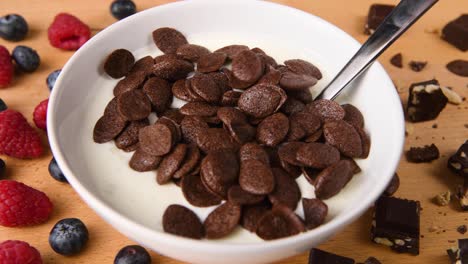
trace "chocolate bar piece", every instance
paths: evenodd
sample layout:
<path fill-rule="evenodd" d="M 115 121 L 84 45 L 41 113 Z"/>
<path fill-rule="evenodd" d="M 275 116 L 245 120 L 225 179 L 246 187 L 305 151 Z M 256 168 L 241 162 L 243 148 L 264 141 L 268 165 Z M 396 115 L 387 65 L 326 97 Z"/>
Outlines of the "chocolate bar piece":
<path fill-rule="evenodd" d="M 449 158 L 448 161 L 447 165 L 449 169 L 450 169 L 457 174 L 463 177 L 468 178 L 468 140 L 466 140 L 464 144 L 460 146 L 456 153 Z"/>
<path fill-rule="evenodd" d="M 464 184 L 458 188 L 457 197 L 459 201 L 461 208 L 464 211 L 468 211 L 468 178 L 465 178 L 464 180 Z"/>
<path fill-rule="evenodd" d="M 468 263 L 468 239 L 459 239 L 458 242 L 458 247 L 454 247 L 447 250 L 447 253 L 450 259 L 451 263 L 452 264 L 464 264 Z"/>
<path fill-rule="evenodd" d="M 464 14 L 456 19 L 450 22 L 443 28 L 442 33 L 442 38 L 454 46 L 463 51 L 468 51 L 468 14 Z"/>
<path fill-rule="evenodd" d="M 393 250 L 400 253 L 410 253 L 415 255 L 419 254 L 420 217 L 420 204 L 418 201 L 414 201 L 392 197 L 382 196 L 376 203 L 375 207 L 374 220 L 372 224 L 371 233 L 372 241 L 376 243 L 388 246 Z"/>
<path fill-rule="evenodd" d="M 394 5 L 374 4 L 370 6 L 364 33 L 369 35 L 373 33 L 380 24 L 382 23 L 386 16 L 388 16 L 395 6 Z"/>
<path fill-rule="evenodd" d="M 431 161 L 439 158 L 439 151 L 436 145 L 434 144 L 429 145 L 431 146 L 427 145 L 423 147 L 412 147 L 407 151 L 406 155 L 409 162 L 417 163 L 426 162 L 431 162 Z"/>
<path fill-rule="evenodd" d="M 409 89 L 409 97 L 407 107 L 407 112 L 409 120 L 413 122 L 418 122 L 432 120 L 436 118 L 439 114 L 445 107 L 448 101 L 447 97 L 443 93 L 439 84 L 437 80 L 433 80 L 417 83 L 412 84 Z"/>
<path fill-rule="evenodd" d="M 341 256 L 315 248 L 314 248 L 310 250 L 309 259 L 309 264 L 354 264 L 355 262 L 353 259 Z"/>

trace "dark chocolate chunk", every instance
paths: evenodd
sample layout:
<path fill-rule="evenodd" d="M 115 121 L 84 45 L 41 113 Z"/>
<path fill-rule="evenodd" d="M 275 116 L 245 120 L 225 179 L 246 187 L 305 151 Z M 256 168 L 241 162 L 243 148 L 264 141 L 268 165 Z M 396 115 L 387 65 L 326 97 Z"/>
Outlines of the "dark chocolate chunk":
<path fill-rule="evenodd" d="M 155 63 L 152 68 L 152 72 L 155 76 L 171 81 L 175 81 L 186 78 L 188 74 L 194 70 L 194 67 L 192 63 L 182 59 L 175 59 L 169 57 L 165 59 Z"/>
<path fill-rule="evenodd" d="M 287 97 L 284 91 L 280 88 L 276 86 L 270 85 L 260 84 L 254 86 L 243 92 L 239 99 L 238 104 L 239 109 L 245 113 L 254 117 L 259 118 L 263 118 L 272 114 L 278 110 L 284 103 Z"/>
<path fill-rule="evenodd" d="M 374 4 L 370 6 L 370 7 L 367 18 L 367 23 L 366 21 L 364 33 L 369 35 L 373 33 L 377 28 L 391 12 L 395 6 L 394 5 Z"/>
<path fill-rule="evenodd" d="M 233 185 L 228 191 L 228 201 L 235 204 L 242 205 L 257 204 L 264 200 L 265 196 L 263 195 L 258 195 L 250 193 L 244 190 L 238 185 Z"/>
<path fill-rule="evenodd" d="M 303 75 L 307 75 L 313 77 L 318 80 L 322 79 L 322 74 L 318 68 L 314 65 L 304 60 L 298 59 L 293 59 L 289 60 L 286 60 L 284 63 L 290 71 L 291 71 L 297 74 Z"/>
<path fill-rule="evenodd" d="M 119 114 L 127 120 L 132 121 L 136 120 L 140 120 L 148 117 L 151 112 L 151 103 L 145 93 L 140 90 L 132 90 L 122 94 L 117 97 L 117 107 Z"/>
<path fill-rule="evenodd" d="M 456 153 L 453 154 L 448 160 L 447 165 L 449 169 L 450 169 L 457 174 L 465 178 L 468 178 L 468 139 L 465 143 L 460 146 Z"/>
<path fill-rule="evenodd" d="M 178 48 L 188 43 L 184 35 L 175 29 L 167 27 L 161 27 L 152 32 L 153 40 L 156 45 L 163 53 L 168 54 L 175 54 Z"/>
<path fill-rule="evenodd" d="M 336 147 L 343 155 L 354 158 L 359 157 L 363 154 L 362 141 L 360 135 L 356 130 L 356 128 L 346 122 L 347 121 L 340 120 L 338 121 L 326 122 L 323 127 L 323 132 L 327 143 L 331 145 Z"/>
<path fill-rule="evenodd" d="M 264 148 L 258 144 L 253 142 L 249 142 L 241 146 L 240 150 L 239 151 L 240 161 L 250 160 L 251 159 L 258 160 L 266 164 L 270 164 L 268 154 Z"/>
<path fill-rule="evenodd" d="M 193 144 L 189 144 L 191 145 L 188 145 L 186 156 L 184 160 L 182 165 L 180 167 L 174 174 L 172 177 L 176 179 L 181 178 L 193 171 L 199 163 L 201 156 L 200 152 L 197 146 Z"/>
<path fill-rule="evenodd" d="M 468 263 L 468 239 L 459 239 L 458 241 L 458 245 L 447 250 L 447 254 L 448 254 L 451 261 L 451 264 L 463 264 Z M 448 242 L 456 242 L 454 241 L 448 240 L 450 241 Z"/>
<path fill-rule="evenodd" d="M 272 208 L 272 210 L 265 213 L 258 223 L 256 234 L 261 238 L 265 240 L 269 240 L 281 238 L 290 236 L 298 234 L 306 230 L 301 220 L 293 211 L 286 207 L 281 205 L 277 205 Z"/>
<path fill-rule="evenodd" d="M 182 192 L 186 200 L 191 204 L 198 207 L 205 207 L 217 205 L 221 203 L 221 199 L 216 195 L 212 194 L 205 186 L 202 182 L 200 176 L 195 174 L 194 175 L 188 174 L 183 177 L 181 181 L 181 186 Z"/>
<path fill-rule="evenodd" d="M 204 226 L 207 238 L 215 239 L 227 236 L 233 231 L 238 224 L 240 220 L 241 214 L 241 206 L 231 203 L 228 201 L 217 208 L 208 215 L 204 222 Z"/>
<path fill-rule="evenodd" d="M 375 209 L 374 219 L 371 231 L 372 241 L 376 243 L 386 245 L 398 252 L 404 252 L 419 255 L 420 219 L 420 205 L 418 201 L 414 201 L 385 196 L 383 196 L 376 202 Z"/>
<path fill-rule="evenodd" d="M 409 64 L 410 69 L 416 72 L 420 72 L 421 71 L 426 67 L 427 63 L 428 62 L 418 61 L 410 61 Z"/>
<path fill-rule="evenodd" d="M 426 82 L 416 83 L 412 84 L 409 89 L 409 95 L 407 107 L 407 113 L 410 121 L 414 122 L 418 122 L 432 120 L 436 118 L 439 114 L 445 107 L 448 101 L 447 97 L 444 94 L 441 89 L 437 80 L 424 81 Z"/>
<path fill-rule="evenodd" d="M 104 69 L 107 74 L 113 78 L 119 78 L 123 77 L 129 73 L 133 66 L 135 61 L 133 54 L 129 51 L 125 49 L 117 49 L 112 52 L 107 58 L 104 64 Z"/>
<path fill-rule="evenodd" d="M 355 262 L 353 259 L 346 257 L 341 256 L 315 248 L 314 248 L 310 250 L 309 259 L 309 264 L 354 264 Z"/>
<path fill-rule="evenodd" d="M 340 160 L 340 152 L 334 147 L 330 145 L 319 143 L 308 143 L 303 145 L 297 150 L 296 155 L 296 160 L 303 164 L 305 166 L 321 169 L 332 165 Z"/>
<path fill-rule="evenodd" d="M 148 154 L 140 149 L 137 149 L 132 156 L 130 162 L 129 160 L 129 165 L 133 170 L 141 172 L 149 171 L 157 169 L 163 157 L 159 156 L 155 156 L 150 154 Z"/>
<path fill-rule="evenodd" d="M 263 72 L 263 65 L 261 60 L 259 56 L 253 52 L 249 50 L 240 51 L 236 56 L 232 58 L 232 74 L 239 80 L 248 83 L 252 84 L 256 82 L 261 76 Z"/>
<path fill-rule="evenodd" d="M 205 54 L 201 56 L 200 57 L 197 64 L 197 71 L 202 73 L 206 73 L 218 71 L 224 64 L 228 56 L 224 53 L 214 52 L 216 53 L 211 53 Z"/>
<path fill-rule="evenodd" d="M 266 164 L 258 160 L 249 159 L 251 160 L 245 160 L 241 162 L 239 176 L 239 184 L 242 189 L 253 194 L 262 195 L 271 193 L 274 189 L 275 185 L 275 181 L 274 176 L 270 167 Z"/>
<path fill-rule="evenodd" d="M 288 133 L 289 129 L 289 119 L 284 114 L 280 113 L 276 113 L 267 117 L 258 125 L 257 130 L 256 138 L 258 142 L 264 145 L 272 147 L 277 145 L 283 141 Z"/>
<path fill-rule="evenodd" d="M 345 160 L 340 160 L 340 161 L 332 165 L 321 171 L 314 181 L 315 191 L 316 197 L 320 199 L 328 199 L 339 193 L 351 179 L 353 175 L 352 167 L 349 161 Z"/>
<path fill-rule="evenodd" d="M 461 234 L 465 234 L 467 231 L 467 226 L 465 225 L 462 225 L 458 226 L 456 230 L 457 230 L 457 232 Z"/>
<path fill-rule="evenodd" d="M 169 109 L 172 103 L 173 99 L 173 95 L 170 84 L 166 80 L 156 77 L 152 77 L 146 81 L 143 87 L 143 90 L 148 97 L 152 105 L 152 107 L 156 113 L 162 113 Z"/>
<path fill-rule="evenodd" d="M 465 178 L 464 180 L 464 184 L 458 187 L 457 194 L 456 196 L 459 202 L 460 206 L 463 211 L 468 211 L 468 179 Z"/>
<path fill-rule="evenodd" d="M 231 137 L 227 131 L 221 128 L 209 128 L 200 133 L 197 138 L 197 142 L 196 142 L 199 147 L 204 153 L 208 153 L 214 151 L 237 151 L 240 147 L 238 143 Z"/>
<path fill-rule="evenodd" d="M 139 140 L 141 149 L 145 152 L 152 155 L 157 156 L 162 156 L 170 152 L 172 148 L 173 144 L 173 140 L 175 136 L 174 133 L 168 125 L 163 123 L 156 123 L 156 124 L 145 127 L 139 130 Z"/>
<path fill-rule="evenodd" d="M 290 177 L 287 172 L 280 168 L 271 168 L 275 179 L 275 187 L 273 191 L 268 196 L 269 200 L 273 205 L 277 205 L 281 204 L 291 209 L 291 210 L 295 210 L 299 201 L 301 197 L 301 193 L 299 187 L 294 178 Z"/>
<path fill-rule="evenodd" d="M 183 206 L 174 204 L 168 207 L 164 212 L 162 220 L 163 224 L 163 228 L 165 232 L 180 236 L 187 237 L 195 239 L 201 239 L 204 235 L 204 229 L 203 225 L 197 215 L 189 209 Z"/>
<path fill-rule="evenodd" d="M 443 28 L 442 33 L 442 39 L 446 40 L 446 41 L 459 49 L 463 51 L 468 51 L 468 14 L 462 14 L 461 16 L 454 20 L 450 22 Z"/>
<path fill-rule="evenodd" d="M 210 52 L 207 48 L 198 45 L 192 44 L 185 44 L 180 46 L 179 46 L 176 52 L 176 55 L 181 58 L 190 61 L 194 63 L 198 61 L 201 56 L 211 53 Z"/>
<path fill-rule="evenodd" d="M 305 225 L 307 229 L 313 229 L 323 224 L 328 213 L 328 207 L 325 203 L 318 199 L 313 199 L 303 198 L 302 201 L 303 208 L 305 219 Z"/>
<path fill-rule="evenodd" d="M 340 106 L 345 110 L 345 115 L 343 119 L 344 120 L 356 127 L 363 128 L 364 126 L 364 118 L 361 112 L 354 106 L 350 104 L 345 104 Z"/>
<path fill-rule="evenodd" d="M 417 163 L 426 162 L 430 162 L 434 160 L 439 158 L 439 151 L 436 145 L 434 144 L 429 145 L 431 146 L 427 145 L 423 147 L 411 147 L 409 151 L 407 151 L 406 156 L 408 161 L 411 162 Z"/>
<path fill-rule="evenodd" d="M 394 66 L 398 68 L 403 68 L 403 61 L 402 54 L 400 53 L 395 54 L 390 60 L 390 63 Z"/>
<path fill-rule="evenodd" d="M 157 171 L 157 175 L 156 179 L 158 184 L 162 185 L 170 181 L 175 172 L 179 169 L 183 162 L 187 151 L 187 144 L 179 144 L 175 146 L 171 153 L 164 157 L 161 162 Z"/>
<path fill-rule="evenodd" d="M 241 225 L 247 230 L 251 232 L 255 232 L 257 228 L 258 223 L 265 213 L 269 211 L 271 209 L 271 205 L 265 202 L 253 205 L 247 205 L 243 206 L 242 211 Z"/>
<path fill-rule="evenodd" d="M 468 77 L 468 61 L 466 60 L 456 60 L 449 62 L 445 67 L 451 72 L 457 75 L 465 77 Z"/>
<path fill-rule="evenodd" d="M 383 193 L 383 195 L 388 196 L 392 196 L 398 189 L 400 185 L 400 181 L 399 177 L 397 173 L 395 173 Z"/>
<path fill-rule="evenodd" d="M 370 257 L 366 259 L 364 263 L 365 264 L 381 264 L 381 262 L 374 257 Z"/>
<path fill-rule="evenodd" d="M 248 50 L 249 50 L 249 47 L 244 45 L 237 45 L 236 44 L 232 45 L 226 46 L 215 51 L 216 52 L 225 53 L 228 57 L 229 59 L 233 59 L 236 55 L 243 51 Z"/>
<path fill-rule="evenodd" d="M 115 145 L 120 149 L 126 149 L 131 146 L 138 143 L 138 138 L 139 130 L 144 127 L 148 125 L 149 125 L 149 123 L 148 119 L 142 119 L 144 120 L 132 121 L 115 139 Z"/>
<path fill-rule="evenodd" d="M 216 194 L 221 197 L 226 198 L 229 188 L 237 183 L 239 172 L 239 165 L 236 154 L 234 152 L 225 150 L 226 151 L 213 152 L 209 153 L 202 161 L 200 170 L 201 174 L 202 181 L 207 188 Z"/>

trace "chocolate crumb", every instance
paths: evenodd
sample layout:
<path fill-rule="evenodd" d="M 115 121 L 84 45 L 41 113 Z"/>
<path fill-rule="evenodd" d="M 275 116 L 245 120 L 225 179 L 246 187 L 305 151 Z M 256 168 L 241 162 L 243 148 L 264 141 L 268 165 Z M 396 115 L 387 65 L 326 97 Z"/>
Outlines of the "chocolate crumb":
<path fill-rule="evenodd" d="M 464 127 L 467 128 L 468 128 L 468 124 L 464 124 Z"/>
<path fill-rule="evenodd" d="M 445 214 L 444 212 L 443 216 L 447 216 L 446 212 Z"/>
<path fill-rule="evenodd" d="M 433 200 L 434 203 L 440 206 L 445 206 L 449 204 L 450 202 L 451 197 L 451 193 L 448 189 L 448 191 L 439 194 L 434 197 Z"/>
<path fill-rule="evenodd" d="M 459 225 L 461 226 L 457 227 L 456 231 L 457 229 L 457 233 L 458 232 L 461 234 L 465 234 L 467 231 L 467 226 L 465 225 Z"/>
<path fill-rule="evenodd" d="M 432 127 L 433 128 L 435 129 L 439 127 L 438 126 L 437 124 L 433 124 Z"/>
<path fill-rule="evenodd" d="M 400 53 L 399 53 L 395 55 L 390 59 L 390 63 L 394 66 L 398 68 L 403 68 L 402 58 L 402 54 Z"/>
<path fill-rule="evenodd" d="M 413 71 L 418 72 L 422 71 L 426 66 L 427 64 L 427 62 L 417 61 L 410 61 L 409 64 L 410 67 Z"/>
<path fill-rule="evenodd" d="M 424 235 L 419 236 L 422 238 L 424 238 Z"/>

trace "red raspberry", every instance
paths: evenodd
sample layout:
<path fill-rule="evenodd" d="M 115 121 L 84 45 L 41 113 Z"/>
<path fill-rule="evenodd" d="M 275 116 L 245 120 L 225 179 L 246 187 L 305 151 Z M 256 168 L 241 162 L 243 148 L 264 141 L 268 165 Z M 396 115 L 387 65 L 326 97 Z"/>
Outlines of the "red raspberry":
<path fill-rule="evenodd" d="M 76 17 L 70 14 L 65 13 L 61 13 L 56 16 L 54 20 L 48 29 L 48 36 L 50 44 L 55 47 L 66 50 L 76 50 L 82 46 L 86 41 L 90 39 L 91 33 L 89 27 Z"/>
<path fill-rule="evenodd" d="M 7 110 L 0 112 L 0 154 L 4 154 L 18 158 L 33 158 L 38 157 L 42 154 L 43 150 L 39 136 L 36 130 L 30 126 L 22 114 L 8 108 Z"/>
<path fill-rule="evenodd" d="M 4 88 L 8 86 L 11 82 L 13 77 L 14 69 L 9 51 L 3 46 L 0 45 L 0 88 Z"/>
<path fill-rule="evenodd" d="M 48 99 L 47 99 L 38 104 L 35 109 L 33 114 L 33 118 L 34 122 L 38 128 L 45 130 L 46 130 L 46 120 L 48 103 Z"/>
<path fill-rule="evenodd" d="M 29 226 L 43 223 L 48 219 L 53 207 L 53 205 L 45 193 L 28 186 L 20 182 L 9 180 L 0 180 L 0 225 L 8 227 L 23 226 Z"/>
<path fill-rule="evenodd" d="M 39 251 L 25 242 L 17 240 L 8 240 L 0 243 L 0 263 L 5 264 L 19 264 L 17 263 L 26 264 L 43 264 Z"/>

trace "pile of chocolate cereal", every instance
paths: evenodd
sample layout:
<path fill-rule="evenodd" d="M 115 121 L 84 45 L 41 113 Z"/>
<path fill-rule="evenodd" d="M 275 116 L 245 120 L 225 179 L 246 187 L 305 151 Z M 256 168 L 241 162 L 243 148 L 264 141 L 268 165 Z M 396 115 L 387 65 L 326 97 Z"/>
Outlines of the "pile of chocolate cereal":
<path fill-rule="evenodd" d="M 95 142 L 102 143 L 113 140 L 118 148 L 127 152 L 134 151 L 128 166 L 137 171 L 156 171 L 157 184 L 177 183 L 188 203 L 198 207 L 219 206 L 202 222 L 189 208 L 174 204 L 168 207 L 163 216 L 163 228 L 167 233 L 198 239 L 205 237 L 213 239 L 227 236 L 239 225 L 267 240 L 290 236 L 321 225 L 325 220 L 329 208 L 322 200 L 337 195 L 360 169 L 352 158 L 367 158 L 370 147 L 370 138 L 365 134 L 363 116 L 357 108 L 349 104 L 343 105 L 327 100 L 313 101 L 309 88 L 322 78 L 320 70 L 310 63 L 299 59 L 286 60 L 282 66 L 258 47 L 252 49 L 243 45 L 230 45 L 212 52 L 202 46 L 190 44 L 180 32 L 171 28 L 159 28 L 152 33 L 156 45 L 164 54 L 154 58 L 147 56 L 135 61 L 133 54 L 125 49 L 114 50 L 104 62 L 104 71 L 113 78 L 121 78 L 113 90 L 115 96 L 108 104 L 103 115 L 95 124 L 93 137 Z M 303 198 L 296 180 L 302 173 L 315 189 L 316 199 Z M 302 198 L 305 220 L 293 212 Z M 174 96 L 186 102 L 181 108 L 171 108 Z M 159 117 L 154 124 L 150 124 L 148 117 L 153 111 Z"/>

